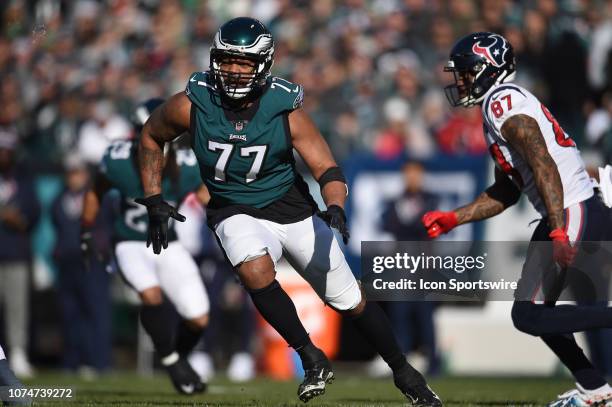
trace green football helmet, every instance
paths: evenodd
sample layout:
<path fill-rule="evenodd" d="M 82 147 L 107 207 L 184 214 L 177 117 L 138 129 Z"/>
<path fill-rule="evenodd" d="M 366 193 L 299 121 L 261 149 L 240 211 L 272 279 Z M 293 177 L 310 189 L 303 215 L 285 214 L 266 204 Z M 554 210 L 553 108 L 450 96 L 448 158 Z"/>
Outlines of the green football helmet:
<path fill-rule="evenodd" d="M 264 86 L 273 64 L 274 48 L 274 43 L 271 32 L 258 20 L 248 17 L 238 17 L 227 22 L 221 26 L 215 35 L 210 51 L 210 70 L 214 85 L 222 94 L 232 99 L 241 99 Z M 236 73 L 221 69 L 221 62 L 228 59 L 246 59 L 255 63 L 255 67 L 253 73 Z"/>

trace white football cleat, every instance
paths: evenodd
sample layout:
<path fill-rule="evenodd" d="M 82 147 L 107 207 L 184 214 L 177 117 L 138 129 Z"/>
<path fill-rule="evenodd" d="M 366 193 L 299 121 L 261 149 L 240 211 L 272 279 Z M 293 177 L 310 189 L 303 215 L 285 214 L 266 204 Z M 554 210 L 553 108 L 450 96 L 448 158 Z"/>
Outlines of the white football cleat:
<path fill-rule="evenodd" d="M 572 389 L 560 395 L 559 394 L 557 399 L 546 406 L 551 407 L 588 407 L 591 405 L 585 397 L 581 394 L 579 390 L 575 389 Z"/>
<path fill-rule="evenodd" d="M 592 390 L 587 390 L 583 388 L 577 382 L 576 389 L 572 389 L 558 396 L 558 399 L 548 404 L 548 407 L 612 407 L 612 388 L 608 385 L 603 386 L 602 389 Z"/>

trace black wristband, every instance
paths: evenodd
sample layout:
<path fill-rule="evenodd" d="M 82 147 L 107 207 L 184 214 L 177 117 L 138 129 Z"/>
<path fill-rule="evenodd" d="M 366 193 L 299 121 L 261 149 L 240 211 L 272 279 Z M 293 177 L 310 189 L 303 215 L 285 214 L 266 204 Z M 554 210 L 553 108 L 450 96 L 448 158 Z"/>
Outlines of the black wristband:
<path fill-rule="evenodd" d="M 324 172 L 321 176 L 318 181 L 321 189 L 328 183 L 332 181 L 339 181 L 346 184 L 346 180 L 342 172 L 341 168 L 336 166 L 337 167 L 331 167 Z"/>

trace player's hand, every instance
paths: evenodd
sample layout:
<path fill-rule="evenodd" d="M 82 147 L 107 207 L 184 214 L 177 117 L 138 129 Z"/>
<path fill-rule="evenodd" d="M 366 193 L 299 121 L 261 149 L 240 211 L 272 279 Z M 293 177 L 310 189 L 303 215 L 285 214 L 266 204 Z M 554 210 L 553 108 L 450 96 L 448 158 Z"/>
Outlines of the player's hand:
<path fill-rule="evenodd" d="M 568 236 L 566 232 L 562 228 L 557 228 L 550 233 L 549 236 L 552 240 L 553 246 L 553 258 L 556 263 L 562 268 L 566 268 L 572 264 L 575 258 L 578 250 L 574 247 L 572 247 Z"/>
<path fill-rule="evenodd" d="M 165 250 L 168 246 L 167 235 L 169 218 L 171 217 L 180 222 L 184 222 L 186 218 L 178 212 L 176 208 L 164 201 L 160 193 L 146 198 L 137 198 L 135 202 L 146 206 L 149 220 L 148 224 L 147 247 L 152 244 L 154 253 L 157 254 L 161 253 L 162 246 Z"/>
<path fill-rule="evenodd" d="M 431 211 L 424 214 L 422 218 L 422 222 L 425 227 L 430 238 L 434 239 L 443 234 L 447 233 L 455 227 L 456 227 L 458 223 L 456 213 L 453 211 L 446 212 L 440 211 Z"/>
<path fill-rule="evenodd" d="M 350 235 L 346 222 L 346 216 L 343 208 L 337 205 L 330 205 L 325 212 L 319 212 L 319 216 L 326 222 L 329 227 L 337 229 L 341 233 L 344 244 L 348 243 Z"/>

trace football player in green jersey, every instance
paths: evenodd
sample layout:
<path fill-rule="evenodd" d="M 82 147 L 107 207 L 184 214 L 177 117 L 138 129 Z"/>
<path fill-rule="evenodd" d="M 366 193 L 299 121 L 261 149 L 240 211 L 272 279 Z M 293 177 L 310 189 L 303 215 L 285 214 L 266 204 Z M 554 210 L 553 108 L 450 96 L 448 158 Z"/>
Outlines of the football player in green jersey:
<path fill-rule="evenodd" d="M 120 213 L 114 224 L 115 254 L 123 279 L 137 291 L 141 300 L 140 319 L 145 330 L 150 336 L 163 364 L 166 368 L 177 391 L 187 394 L 204 391 L 205 385 L 189 364 L 186 358 L 200 338 L 208 322 L 209 301 L 197 265 L 189 253 L 178 241 L 171 224 L 165 232 L 170 243 L 166 243 L 167 251 L 161 256 L 156 256 L 148 250 L 144 243 L 147 239 L 147 210 L 136 199 L 144 193 L 138 173 L 137 140 L 115 141 L 107 150 L 103 158 L 93 187 L 86 193 L 82 217 L 82 248 L 86 254 L 91 252 L 91 234 L 90 227 L 95 221 L 103 195 L 112 188 L 118 190 L 121 196 Z M 208 201 L 208 193 L 200 178 L 196 158 L 191 150 L 169 148 L 164 158 L 165 163 L 161 183 L 165 196 L 177 206 L 190 192 L 195 191 L 199 200 L 204 204 Z M 137 108 L 134 115 L 136 130 L 140 130 L 154 108 L 164 102 L 160 99 L 151 99 Z M 172 303 L 181 317 L 179 324 L 175 329 L 170 307 L 162 302 L 165 295 Z"/>
<path fill-rule="evenodd" d="M 212 197 L 207 209 L 208 221 L 225 253 L 260 313 L 299 354 L 305 371 L 305 378 L 297 391 L 303 402 L 323 393 L 326 385 L 335 377 L 325 353 L 314 346 L 298 317 L 294 304 L 275 278 L 275 267 L 282 255 L 308 281 L 325 303 L 352 320 L 393 370 L 395 384 L 415 406 L 441 406 L 441 401 L 427 385 L 422 375 L 410 366 L 401 352 L 387 317 L 377 303 L 366 301 L 330 228 L 338 229 L 347 244 L 349 234 L 343 209 L 347 193 L 344 177 L 316 126 L 302 107 L 303 91 L 301 86 L 270 75 L 274 51 L 273 37 L 264 25 L 255 19 L 243 17 L 228 21 L 216 33 L 211 50 L 209 71 L 193 73 L 188 81 L 186 91 L 175 95 L 154 112 L 143 128 L 139 150 L 139 163 L 150 220 L 149 226 L 155 252 L 160 252 L 165 243 L 163 227 L 170 217 L 179 217 L 174 207 L 164 200 L 162 186 L 163 146 L 186 130 L 192 133 L 192 147 L 199 162 L 201 175 Z M 303 180 L 295 168 L 294 148 L 302 158 L 319 184 L 327 210 L 319 214 Z"/>

